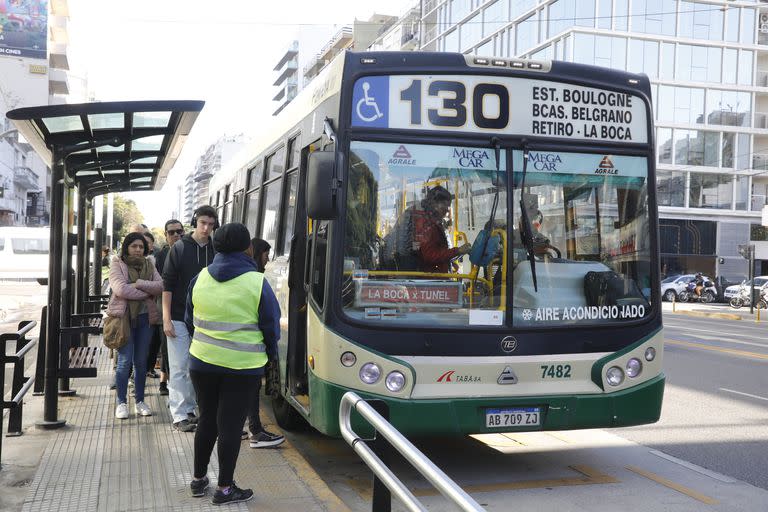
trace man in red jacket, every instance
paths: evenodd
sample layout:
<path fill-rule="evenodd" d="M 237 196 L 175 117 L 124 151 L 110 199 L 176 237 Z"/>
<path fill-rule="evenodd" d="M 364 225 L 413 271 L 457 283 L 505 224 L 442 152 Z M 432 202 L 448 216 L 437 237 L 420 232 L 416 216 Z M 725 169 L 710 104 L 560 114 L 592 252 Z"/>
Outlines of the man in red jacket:
<path fill-rule="evenodd" d="M 415 252 L 419 260 L 419 270 L 424 272 L 445 273 L 450 272 L 450 263 L 452 259 L 470 252 L 472 246 L 467 243 L 459 247 L 449 248 L 445 230 L 444 219 L 450 209 L 453 196 L 443 186 L 435 186 L 428 191 L 425 198 L 421 203 L 422 209 L 413 208 L 412 215 L 414 246 Z"/>

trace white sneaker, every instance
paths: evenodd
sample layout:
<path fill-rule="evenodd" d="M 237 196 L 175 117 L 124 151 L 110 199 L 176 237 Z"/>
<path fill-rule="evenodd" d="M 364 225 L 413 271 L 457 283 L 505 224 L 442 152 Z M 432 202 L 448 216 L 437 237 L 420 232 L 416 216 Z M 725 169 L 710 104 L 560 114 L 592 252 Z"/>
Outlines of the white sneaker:
<path fill-rule="evenodd" d="M 115 418 L 118 419 L 127 419 L 129 416 L 129 412 L 128 407 L 126 403 L 121 403 L 117 405 L 115 412 Z"/>
<path fill-rule="evenodd" d="M 144 416 L 150 416 L 152 415 L 152 411 L 151 409 L 145 402 L 141 401 L 142 402 L 137 402 L 135 406 L 135 411 L 137 415 Z"/>

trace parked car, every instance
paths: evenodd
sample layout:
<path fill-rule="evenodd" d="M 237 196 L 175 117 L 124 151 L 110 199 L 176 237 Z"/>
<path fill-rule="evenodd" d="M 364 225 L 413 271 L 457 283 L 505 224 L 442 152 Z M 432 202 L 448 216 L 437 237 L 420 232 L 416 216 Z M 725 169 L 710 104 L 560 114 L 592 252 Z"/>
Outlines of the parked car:
<path fill-rule="evenodd" d="M 696 274 L 683 274 L 685 275 L 670 276 L 661 281 L 661 291 L 662 299 L 666 301 L 676 300 L 681 292 L 686 289 L 688 283 L 695 279 Z M 709 291 L 713 294 L 713 298 L 717 296 L 717 290 L 714 284 L 714 280 L 706 275 L 702 275 L 705 283 L 705 291 Z"/>
<path fill-rule="evenodd" d="M 724 292 L 724 296 L 727 301 L 738 295 L 740 291 L 742 286 L 749 286 L 750 282 L 749 280 L 744 280 L 741 284 L 737 285 L 733 285 L 726 288 Z M 768 290 L 768 276 L 758 276 L 754 278 L 754 287 L 758 294 L 763 291 Z"/>
<path fill-rule="evenodd" d="M 34 227 L 0 227 L 0 279 L 34 279 L 41 283 L 47 282 L 48 274 L 50 229 Z"/>

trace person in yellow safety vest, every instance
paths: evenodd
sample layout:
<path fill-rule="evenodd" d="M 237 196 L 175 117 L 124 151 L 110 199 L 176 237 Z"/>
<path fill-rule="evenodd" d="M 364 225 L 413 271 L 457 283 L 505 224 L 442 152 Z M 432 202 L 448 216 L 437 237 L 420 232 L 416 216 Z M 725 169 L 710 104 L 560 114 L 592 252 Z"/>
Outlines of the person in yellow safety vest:
<path fill-rule="evenodd" d="M 251 244 L 251 238 L 247 228 L 241 223 L 229 223 L 216 230 L 213 236 L 213 244 L 217 253 L 211 264 L 200 272 L 190 283 L 186 306 L 185 322 L 192 335 L 189 366 L 200 414 L 194 442 L 194 473 L 190 486 L 193 497 L 204 497 L 209 481 L 206 475 L 213 447 L 217 440 L 219 464 L 218 487 L 211 499 L 214 505 L 247 501 L 253 497 L 252 489 L 239 489 L 232 480 L 239 452 L 242 428 L 257 381 L 262 378 L 267 360 L 277 360 L 277 343 L 280 333 L 279 327 L 280 309 L 273 291 L 247 252 Z"/>

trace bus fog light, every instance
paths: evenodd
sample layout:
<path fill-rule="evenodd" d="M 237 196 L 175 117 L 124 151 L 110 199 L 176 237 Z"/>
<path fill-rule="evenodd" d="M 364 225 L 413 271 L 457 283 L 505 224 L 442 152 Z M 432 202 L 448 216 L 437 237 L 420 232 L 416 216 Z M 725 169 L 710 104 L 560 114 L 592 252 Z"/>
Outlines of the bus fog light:
<path fill-rule="evenodd" d="M 639 359 L 635 358 L 630 358 L 626 365 L 626 373 L 628 377 L 633 378 L 637 377 L 642 371 L 642 363 Z"/>
<path fill-rule="evenodd" d="M 372 384 L 376 383 L 379 379 L 381 375 L 381 370 L 379 366 L 375 363 L 370 362 L 365 364 L 360 368 L 359 376 L 362 381 L 367 384 Z"/>
<path fill-rule="evenodd" d="M 401 372 L 397 371 L 391 371 L 386 377 L 385 382 L 387 389 L 393 392 L 398 392 L 402 390 L 405 384 L 405 376 Z"/>
<path fill-rule="evenodd" d="M 656 355 L 656 351 L 654 347 L 648 347 L 645 351 L 644 356 L 645 360 L 649 362 L 653 361 L 655 359 Z"/>
<path fill-rule="evenodd" d="M 623 382 L 624 378 L 624 373 L 622 369 L 617 366 L 613 366 L 608 369 L 606 373 L 606 379 L 609 385 L 614 386 L 618 386 Z"/>
<path fill-rule="evenodd" d="M 356 362 L 356 357 L 354 353 L 347 351 L 342 354 L 340 360 L 341 364 L 346 367 L 350 367 L 354 365 Z"/>

